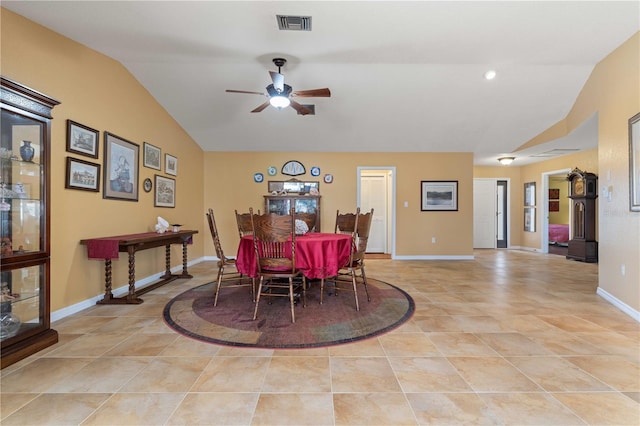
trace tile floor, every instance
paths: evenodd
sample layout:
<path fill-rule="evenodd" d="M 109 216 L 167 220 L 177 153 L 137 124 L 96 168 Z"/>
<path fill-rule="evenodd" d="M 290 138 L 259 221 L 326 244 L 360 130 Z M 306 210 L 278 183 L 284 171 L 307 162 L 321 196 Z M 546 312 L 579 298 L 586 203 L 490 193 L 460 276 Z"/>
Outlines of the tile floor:
<path fill-rule="evenodd" d="M 202 343 L 180 336 L 163 324 L 162 308 L 174 296 L 191 287 L 208 282 L 213 278 L 213 262 L 204 262 L 189 269 L 195 279 L 177 281 L 144 295 L 145 304 L 133 306 L 96 306 L 52 324 L 60 334 L 60 343 L 1 371 L 1 425 L 439 425 L 452 424 L 489 425 L 640 425 L 640 325 L 597 295 L 597 265 L 571 261 L 558 256 L 518 251 L 477 251 L 475 261 L 410 261 L 368 260 L 367 275 L 398 285 L 412 295 L 417 304 L 414 318 L 393 332 L 373 339 L 341 346 L 304 350 L 264 350 L 231 348 Z"/>

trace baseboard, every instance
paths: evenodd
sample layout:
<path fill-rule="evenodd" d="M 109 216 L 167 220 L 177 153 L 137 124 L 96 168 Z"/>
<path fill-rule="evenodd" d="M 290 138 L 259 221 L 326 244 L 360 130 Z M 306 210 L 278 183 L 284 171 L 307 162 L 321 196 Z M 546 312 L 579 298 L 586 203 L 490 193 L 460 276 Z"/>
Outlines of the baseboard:
<path fill-rule="evenodd" d="M 93 306 L 100 300 L 104 299 L 104 293 L 61 309 L 51 313 L 51 322 L 54 322 Z M 136 289 L 140 289 L 159 280 L 162 275 L 164 275 L 165 271 L 155 274 L 136 281 Z M 113 295 L 117 297 L 126 295 L 128 291 L 128 284 L 122 286 L 112 290 Z M 187 263 L 188 268 L 205 260 L 205 258 L 199 258 Z M 177 273 L 182 272 L 182 264 L 181 264 L 170 269 L 172 273 Z"/>
<path fill-rule="evenodd" d="M 638 322 L 640 322 L 640 312 L 634 309 L 625 303 L 621 301 L 600 287 L 597 288 L 597 294 L 599 295 L 624 313 L 628 315 L 632 318 Z"/>
<path fill-rule="evenodd" d="M 441 255 L 425 256 L 421 255 L 415 256 L 399 256 L 397 255 L 392 257 L 393 260 L 473 260 L 475 257 L 472 255 Z"/>

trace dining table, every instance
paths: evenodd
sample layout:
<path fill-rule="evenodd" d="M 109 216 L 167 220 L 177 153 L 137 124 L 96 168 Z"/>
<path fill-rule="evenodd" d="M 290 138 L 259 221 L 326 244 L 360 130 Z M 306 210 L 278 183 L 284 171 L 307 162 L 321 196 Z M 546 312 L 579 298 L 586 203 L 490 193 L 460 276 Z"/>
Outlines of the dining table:
<path fill-rule="evenodd" d="M 342 234 L 314 232 L 309 232 L 295 237 L 295 246 L 296 250 L 295 257 L 296 267 L 307 279 L 321 279 L 336 276 L 339 270 L 348 263 L 352 245 L 352 235 Z M 258 270 L 252 234 L 241 237 L 236 258 L 236 266 L 239 272 L 250 277 L 258 277 Z"/>

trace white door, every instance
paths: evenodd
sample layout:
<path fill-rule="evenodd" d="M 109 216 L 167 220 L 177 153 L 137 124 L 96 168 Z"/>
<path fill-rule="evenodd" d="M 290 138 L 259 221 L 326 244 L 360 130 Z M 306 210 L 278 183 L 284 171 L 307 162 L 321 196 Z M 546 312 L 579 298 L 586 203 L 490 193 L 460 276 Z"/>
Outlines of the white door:
<path fill-rule="evenodd" d="M 492 179 L 474 179 L 473 196 L 474 237 L 473 248 L 496 248 L 497 233 L 496 228 L 496 216 L 497 212 L 496 195 L 496 181 Z"/>
<path fill-rule="evenodd" d="M 366 213 L 373 207 L 374 211 L 370 234 L 367 246 L 367 252 L 372 253 L 388 253 L 387 247 L 388 197 L 387 175 L 382 171 L 379 173 L 372 173 L 362 174 L 360 180 L 361 190 L 360 205 L 361 211 Z"/>

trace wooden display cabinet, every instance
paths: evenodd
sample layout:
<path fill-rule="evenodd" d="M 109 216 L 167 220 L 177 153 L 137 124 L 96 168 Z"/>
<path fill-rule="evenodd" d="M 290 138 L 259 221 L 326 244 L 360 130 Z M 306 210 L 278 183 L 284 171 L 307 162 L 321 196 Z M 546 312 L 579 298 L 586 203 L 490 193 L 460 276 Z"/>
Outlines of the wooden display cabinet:
<path fill-rule="evenodd" d="M 1 134 L 0 139 L 0 237 L 2 244 L 0 255 L 0 288 L 1 294 L 0 325 L 0 335 L 1 369 L 57 342 L 59 334 L 50 328 L 50 208 L 49 204 L 50 184 L 50 137 L 51 111 L 59 102 L 45 95 L 6 78 L 0 77 Z"/>
<path fill-rule="evenodd" d="M 265 195 L 265 212 L 270 213 L 275 213 L 281 215 L 289 214 L 291 207 L 295 208 L 296 213 L 316 213 L 316 219 L 315 232 L 321 232 L 321 195 L 310 195 L 288 194 L 286 195 Z"/>

